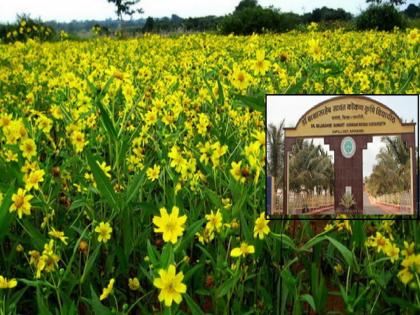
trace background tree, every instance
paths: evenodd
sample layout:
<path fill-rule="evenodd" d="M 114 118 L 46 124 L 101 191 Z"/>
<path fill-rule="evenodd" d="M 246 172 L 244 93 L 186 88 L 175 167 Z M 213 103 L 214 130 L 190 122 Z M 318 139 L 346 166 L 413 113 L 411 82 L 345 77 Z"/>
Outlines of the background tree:
<path fill-rule="evenodd" d="M 283 119 L 280 124 L 276 126 L 272 124 L 269 125 L 267 131 L 267 143 L 268 147 L 267 150 L 268 170 L 268 174 L 276 178 L 276 189 L 282 186 L 284 175 L 284 139 L 283 135 L 284 121 Z"/>
<path fill-rule="evenodd" d="M 127 15 L 131 17 L 136 13 L 142 14 L 143 13 L 143 9 L 139 8 L 134 8 L 134 6 L 141 0 L 107 0 L 108 2 L 113 3 L 116 7 L 116 12 L 119 20 L 121 21 L 123 16 L 123 15 Z"/>
<path fill-rule="evenodd" d="M 417 5 L 413 4 L 409 4 L 405 10 L 404 9 L 404 14 L 408 17 L 413 19 L 415 18 L 419 18 L 420 16 L 420 7 Z"/>
<path fill-rule="evenodd" d="M 331 194 L 333 190 L 334 183 L 334 176 L 333 165 L 330 157 L 326 151 L 320 146 L 314 145 L 313 141 L 309 142 L 299 138 L 292 149 L 289 168 L 289 186 L 292 191 L 299 192 L 305 192 L 311 196 L 315 190 L 319 193 L 323 190 L 327 191 Z"/>
<path fill-rule="evenodd" d="M 384 1 L 380 0 L 366 0 L 367 3 L 371 3 L 379 5 L 380 4 L 384 3 L 388 3 L 392 5 L 400 5 L 405 4 L 406 0 L 388 0 Z"/>
<path fill-rule="evenodd" d="M 145 25 L 143 27 L 143 32 L 152 32 L 154 28 L 154 19 L 152 17 L 148 17 L 146 20 Z"/>
<path fill-rule="evenodd" d="M 237 6 L 236 5 L 235 12 L 237 12 L 247 8 L 262 8 L 258 5 L 258 1 L 256 0 L 241 0 Z"/>
<path fill-rule="evenodd" d="M 359 30 L 363 30 L 376 29 L 380 31 L 390 31 L 394 29 L 394 27 L 403 28 L 405 25 L 405 20 L 403 19 L 403 15 L 391 4 L 387 3 L 386 4 L 376 5 L 371 5 L 357 17 L 356 22 L 356 26 Z"/>
<path fill-rule="evenodd" d="M 376 196 L 406 191 L 409 191 L 410 187 L 410 177 L 411 173 L 410 162 L 411 162 L 409 152 L 404 142 L 400 137 L 383 137 L 382 140 L 386 143 L 386 147 L 381 149 L 376 158 L 378 163 L 373 168 L 372 174 L 369 177 L 366 182 L 366 187 L 369 194 Z"/>

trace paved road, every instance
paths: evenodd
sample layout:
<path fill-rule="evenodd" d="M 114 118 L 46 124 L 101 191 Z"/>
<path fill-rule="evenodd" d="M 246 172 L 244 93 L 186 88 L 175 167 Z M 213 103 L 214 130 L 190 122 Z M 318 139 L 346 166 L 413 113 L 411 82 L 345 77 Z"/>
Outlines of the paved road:
<path fill-rule="evenodd" d="M 376 206 L 370 203 L 367 192 L 363 192 L 363 214 L 369 215 L 380 214 L 385 214 L 387 213 L 381 210 Z"/>

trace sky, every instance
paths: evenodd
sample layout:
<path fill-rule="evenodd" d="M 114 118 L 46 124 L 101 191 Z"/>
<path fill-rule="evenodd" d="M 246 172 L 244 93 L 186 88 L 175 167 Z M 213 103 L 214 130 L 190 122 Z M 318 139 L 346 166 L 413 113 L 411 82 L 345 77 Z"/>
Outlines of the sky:
<path fill-rule="evenodd" d="M 313 106 L 334 96 L 331 96 L 283 95 L 281 96 L 267 96 L 267 125 L 271 123 L 278 125 L 285 118 L 285 127 L 294 127 L 302 115 Z M 392 109 L 404 122 L 410 122 L 413 120 L 417 123 L 416 128 L 416 144 L 418 148 L 418 141 L 417 96 L 368 96 L 371 98 L 378 101 Z M 367 149 L 363 151 L 363 176 L 369 176 L 376 161 L 376 156 L 384 145 L 380 140 L 381 136 L 373 137 L 373 142 L 369 143 Z M 314 139 L 314 143 L 321 145 L 328 151 L 330 146 L 324 145 L 323 139 Z M 330 156 L 333 157 L 333 152 L 329 151 Z"/>
<path fill-rule="evenodd" d="M 27 13 L 33 18 L 40 18 L 45 21 L 52 20 L 64 22 L 68 22 L 72 20 L 84 20 L 89 19 L 104 20 L 108 18 L 116 18 L 115 11 L 115 7 L 106 0 L 0 0 L 0 22 L 14 22 L 17 14 Z M 211 15 L 223 15 L 231 13 L 240 1 L 238 0 L 141 0 L 137 6 L 144 9 L 144 13 L 140 17 L 144 18 L 149 16 L 156 17 L 170 16 L 176 14 L 184 18 Z M 288 0 L 259 0 L 258 3 L 264 7 L 272 5 L 276 8 L 280 8 L 281 12 L 294 12 L 300 14 L 325 6 L 332 8 L 341 8 L 356 15 L 368 6 L 365 0 L 344 1 L 332 0 L 296 0 L 292 1 Z M 418 0 L 409 0 L 400 8 L 404 8 L 410 3 L 418 3 Z"/>

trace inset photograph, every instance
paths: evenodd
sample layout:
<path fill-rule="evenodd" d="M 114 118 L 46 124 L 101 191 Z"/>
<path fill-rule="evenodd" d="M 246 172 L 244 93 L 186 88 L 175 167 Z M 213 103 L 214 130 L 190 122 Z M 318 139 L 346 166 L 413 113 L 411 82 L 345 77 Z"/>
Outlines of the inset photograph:
<path fill-rule="evenodd" d="M 385 215 L 418 216 L 418 169 L 419 165 L 418 144 L 418 95 L 327 96 L 317 95 L 268 95 L 266 100 L 267 190 L 267 213 L 270 218 L 281 218 L 285 216 L 334 217 L 338 215 L 356 216 L 365 215 Z"/>

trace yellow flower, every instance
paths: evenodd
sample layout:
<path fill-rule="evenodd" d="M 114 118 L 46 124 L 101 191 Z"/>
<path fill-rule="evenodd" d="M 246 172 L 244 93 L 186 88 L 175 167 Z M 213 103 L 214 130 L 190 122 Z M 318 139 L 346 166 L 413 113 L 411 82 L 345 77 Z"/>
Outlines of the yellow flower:
<path fill-rule="evenodd" d="M 233 161 L 231 164 L 231 168 L 230 172 L 231 174 L 235 179 L 236 180 L 242 183 L 244 183 L 246 179 L 246 172 L 246 168 L 241 168 L 241 165 L 242 161 L 239 161 L 239 163 L 237 163 Z"/>
<path fill-rule="evenodd" d="M 383 236 L 380 232 L 376 232 L 376 236 L 374 237 L 372 237 L 371 244 L 370 246 L 375 247 L 376 247 L 378 252 L 383 251 L 389 242 L 389 240 Z"/>
<path fill-rule="evenodd" d="M 44 132 L 44 133 L 48 134 L 50 131 L 52 127 L 52 121 L 48 118 L 45 116 L 43 115 L 39 117 L 37 121 L 38 128 Z"/>
<path fill-rule="evenodd" d="M 39 183 L 44 181 L 45 170 L 34 170 L 27 176 L 25 176 L 25 189 L 28 191 L 32 189 L 33 188 L 36 190 L 40 190 Z"/>
<path fill-rule="evenodd" d="M 74 147 L 75 147 L 76 153 L 78 153 L 82 152 L 86 144 L 88 144 L 88 141 L 85 140 L 85 135 L 81 131 L 75 130 L 71 135 L 71 141 Z"/>
<path fill-rule="evenodd" d="M 160 216 L 153 216 L 153 222 L 155 226 L 154 231 L 158 233 L 162 233 L 163 240 L 166 242 L 170 242 L 174 244 L 177 242 L 178 237 L 182 236 L 184 229 L 184 225 L 188 217 L 185 215 L 178 217 L 179 211 L 179 207 L 173 206 L 171 214 L 168 215 L 166 208 L 160 208 Z"/>
<path fill-rule="evenodd" d="M 112 230 L 113 230 L 109 223 L 107 222 L 100 222 L 100 223 L 95 229 L 95 233 L 96 231 L 99 235 L 98 236 L 98 241 L 101 242 L 106 243 L 109 239 L 110 241 Z"/>
<path fill-rule="evenodd" d="M 250 83 L 250 76 L 246 72 L 242 70 L 237 67 L 236 66 L 233 70 L 232 77 L 231 82 L 232 80 L 232 85 L 236 88 L 242 91 L 246 90 Z"/>
<path fill-rule="evenodd" d="M 64 234 L 64 232 L 56 230 L 55 229 L 53 226 L 52 229 L 48 234 L 52 237 L 59 239 L 66 245 L 68 244 L 67 242 L 68 236 L 67 238 Z"/>
<path fill-rule="evenodd" d="M 269 234 L 270 230 L 270 229 L 268 226 L 268 220 L 266 220 L 264 211 L 263 211 L 257 219 L 256 218 L 254 229 L 254 238 L 258 237 L 257 236 L 261 239 L 263 239 L 265 235 Z"/>
<path fill-rule="evenodd" d="M 206 229 L 208 229 L 210 233 L 213 231 L 215 231 L 220 232 L 220 231 L 222 227 L 222 223 L 223 219 L 219 209 L 214 214 L 212 209 L 211 212 L 212 213 L 205 215 L 205 217 L 208 221 L 206 224 Z"/>
<path fill-rule="evenodd" d="M 330 224 L 328 224 L 324 227 L 324 231 L 329 231 L 333 229 L 334 229 L 334 225 Z"/>
<path fill-rule="evenodd" d="M 242 242 L 240 246 L 232 249 L 230 255 L 233 257 L 237 257 L 242 256 L 244 257 L 249 254 L 253 254 L 255 251 L 255 249 L 253 245 L 249 245 L 245 242 Z"/>
<path fill-rule="evenodd" d="M 36 145 L 33 139 L 32 139 L 29 138 L 22 141 L 19 147 L 22 152 L 22 156 L 27 159 L 29 159 L 37 154 L 36 149 Z"/>
<path fill-rule="evenodd" d="M 343 272 L 343 268 L 342 268 L 341 264 L 338 264 L 334 266 L 334 270 L 335 270 L 337 274 L 341 274 Z"/>
<path fill-rule="evenodd" d="M 170 307 L 173 301 L 178 304 L 183 300 L 181 294 L 186 293 L 186 285 L 182 281 L 184 276 L 182 271 L 176 274 L 176 269 L 175 265 L 170 265 L 167 270 L 161 269 L 159 270 L 159 274 L 160 278 L 156 278 L 153 283 L 154 286 L 160 289 L 160 292 L 158 298 L 160 302 L 164 301 L 165 306 Z"/>
<path fill-rule="evenodd" d="M 416 28 L 412 29 L 411 29 L 407 36 L 407 41 L 409 44 L 413 44 L 413 45 L 419 42 L 420 34 L 419 36 L 418 29 Z"/>
<path fill-rule="evenodd" d="M 270 62 L 266 60 L 265 59 L 265 54 L 264 50 L 258 50 L 256 53 L 256 60 L 254 64 L 254 74 L 257 75 L 262 74 L 260 75 L 265 75 L 265 74 L 268 70 L 270 66 Z"/>
<path fill-rule="evenodd" d="M 385 254 L 390 257 L 391 262 L 394 263 L 396 259 L 397 261 L 399 258 L 399 253 L 400 249 L 394 244 L 391 243 L 391 242 L 387 242 L 389 243 L 385 245 L 384 250 Z"/>
<path fill-rule="evenodd" d="M 408 268 L 405 268 L 399 272 L 398 275 L 399 279 L 406 285 L 413 279 L 413 275 Z"/>
<path fill-rule="evenodd" d="M 6 150 L 5 154 L 5 158 L 7 162 L 18 161 L 18 155 L 11 150 Z"/>
<path fill-rule="evenodd" d="M 403 256 L 410 256 L 414 254 L 414 244 L 415 246 L 414 242 L 411 242 L 410 244 L 406 241 L 404 241 L 404 250 L 401 251 L 403 252 L 401 252 Z"/>
<path fill-rule="evenodd" d="M 319 40 L 311 39 L 308 42 L 308 53 L 311 55 L 314 60 L 318 61 L 320 60 L 322 55 L 322 51 L 319 42 Z"/>
<path fill-rule="evenodd" d="M 9 280 L 1 275 L 0 276 L 0 289 L 9 289 L 13 288 L 17 286 L 17 280 L 14 278 L 13 278 Z"/>
<path fill-rule="evenodd" d="M 30 215 L 31 206 L 30 201 L 33 197 L 31 194 L 26 195 L 26 191 L 21 188 L 19 188 L 17 193 L 13 194 L 12 197 L 13 204 L 10 207 L 9 211 L 12 212 L 16 211 L 20 219 L 22 218 L 22 214 L 29 215 Z"/>
<path fill-rule="evenodd" d="M 101 301 L 107 298 L 111 293 L 112 292 L 115 280 L 116 279 L 112 278 L 109 283 L 107 287 L 105 289 L 104 287 L 101 296 L 100 294 L 100 299 Z"/>
<path fill-rule="evenodd" d="M 61 119 L 63 119 L 63 115 L 59 106 L 58 105 L 54 105 L 50 107 L 50 110 L 51 114 L 53 117 L 54 118 L 58 120 Z"/>
<path fill-rule="evenodd" d="M 146 172 L 147 176 L 149 180 L 154 181 L 158 179 L 160 174 L 160 166 L 156 164 L 155 164 L 153 168 L 149 167 Z"/>
<path fill-rule="evenodd" d="M 140 288 L 140 283 L 137 277 L 133 277 L 135 278 L 129 278 L 128 283 L 128 287 L 129 285 L 130 290 L 136 291 L 137 290 Z"/>
<path fill-rule="evenodd" d="M 109 166 L 107 166 L 106 162 L 99 163 L 97 160 L 97 163 L 101 169 L 104 173 L 106 177 L 111 178 L 111 174 L 109 172 L 111 171 L 111 167 Z"/>

